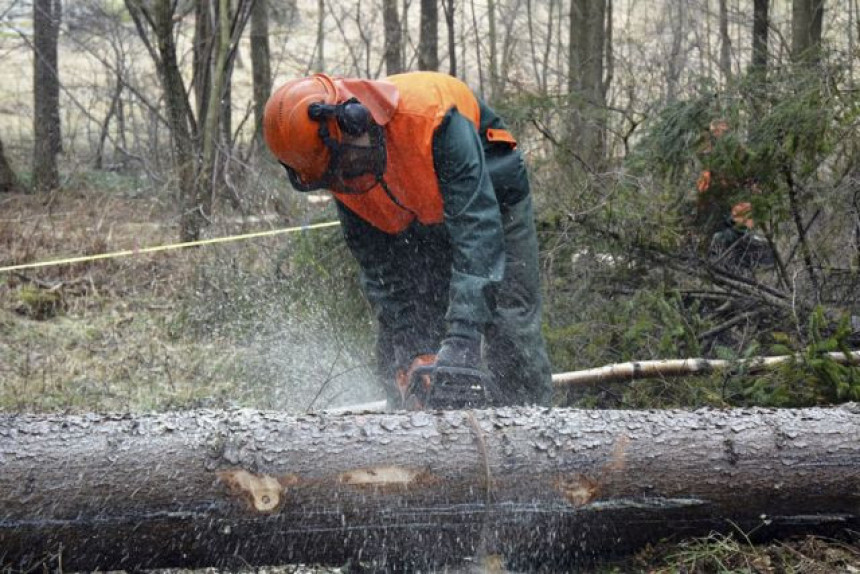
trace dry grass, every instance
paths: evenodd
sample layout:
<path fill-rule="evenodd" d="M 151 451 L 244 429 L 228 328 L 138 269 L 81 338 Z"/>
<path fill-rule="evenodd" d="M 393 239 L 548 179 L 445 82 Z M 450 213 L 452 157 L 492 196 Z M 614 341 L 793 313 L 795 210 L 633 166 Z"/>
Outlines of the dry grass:
<path fill-rule="evenodd" d="M 347 388 L 367 358 L 348 351 L 346 340 L 332 341 L 338 318 L 291 315 L 274 273 L 277 256 L 289 243 L 279 238 L 220 247 L 192 249 L 19 271 L 0 275 L 0 411 L 108 410 L 139 411 L 203 406 L 220 407 L 239 405 L 294 410 L 305 409 L 322 384 L 327 385 L 315 407 L 374 394 L 364 383 L 360 390 Z M 96 191 L 82 191 L 43 198 L 27 195 L 2 197 L 3 224 L 0 228 L 0 266 L 172 243 L 176 238 L 170 214 L 157 199 L 128 199 Z M 238 229 L 226 224 L 209 231 L 213 235 L 227 235 Z M 318 360 L 309 362 L 311 346 Z"/>
<path fill-rule="evenodd" d="M 853 574 L 860 573 L 860 547 L 856 538 L 852 543 L 810 536 L 755 546 L 743 535 L 712 535 L 704 538 L 643 550 L 637 557 L 630 569 L 657 574 L 719 574 L 738 573 L 761 574 L 829 574 L 838 573 Z"/>
<path fill-rule="evenodd" d="M 183 378 L 182 348 L 167 348 L 156 334 L 174 306 L 169 300 L 185 279 L 179 260 L 154 256 L 49 267 L 6 273 L 0 292 L 0 373 L 0 405 L 7 410 L 82 409 L 122 409 L 190 399 L 189 389 L 164 382 Z M 123 200 L 98 194 L 69 193 L 48 198 L 26 195 L 3 198 L 4 221 L 0 231 L 0 265 L 9 265 L 132 248 L 136 244 L 155 244 L 167 240 L 169 230 L 144 222 L 155 218 L 157 207 L 148 202 Z"/>

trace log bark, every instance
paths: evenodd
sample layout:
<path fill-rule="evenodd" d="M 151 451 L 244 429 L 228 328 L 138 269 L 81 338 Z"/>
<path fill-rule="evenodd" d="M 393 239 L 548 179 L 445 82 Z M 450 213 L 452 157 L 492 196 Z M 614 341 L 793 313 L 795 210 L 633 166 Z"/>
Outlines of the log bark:
<path fill-rule="evenodd" d="M 665 536 L 700 535 L 737 528 L 765 537 L 794 531 L 836 533 L 860 527 L 860 406 L 846 405 L 838 408 L 789 410 L 607 411 L 511 408 L 483 411 L 422 412 L 379 415 L 309 415 L 297 417 L 249 410 L 184 412 L 136 416 L 0 415 L 0 566 L 25 569 L 49 554 L 60 554 L 66 570 L 120 569 L 210 565 L 224 567 L 297 562 L 341 563 L 352 558 L 381 569 L 437 568 L 477 557 L 501 557 L 515 569 L 567 571 L 598 556 L 625 551 Z"/>

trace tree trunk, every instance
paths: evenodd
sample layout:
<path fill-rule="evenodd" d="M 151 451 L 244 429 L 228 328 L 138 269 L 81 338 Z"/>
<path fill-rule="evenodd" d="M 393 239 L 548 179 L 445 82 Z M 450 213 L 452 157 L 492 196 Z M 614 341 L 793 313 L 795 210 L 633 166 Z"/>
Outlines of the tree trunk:
<path fill-rule="evenodd" d="M 792 7 L 792 41 L 791 46 L 792 58 L 795 62 L 812 64 L 818 61 L 821 45 L 824 4 L 824 0 L 793 0 Z"/>
<path fill-rule="evenodd" d="M 478 21 L 476 13 L 475 0 L 470 0 L 470 7 L 472 23 L 472 32 L 474 36 L 474 40 L 478 77 L 478 93 L 480 97 L 486 99 L 486 95 L 484 85 L 484 71 L 483 60 L 481 50 L 481 39 L 482 31 L 478 24 Z"/>
<path fill-rule="evenodd" d="M 211 4 L 211 0 L 195 0 L 195 27 L 193 43 L 193 70 L 194 74 L 193 83 L 197 120 L 201 126 L 206 125 L 206 116 L 209 106 L 208 100 L 211 90 L 212 57 L 215 39 L 214 24 L 215 12 Z"/>
<path fill-rule="evenodd" d="M 719 0 L 719 25 L 720 47 L 720 59 L 719 57 L 721 75 L 724 83 L 730 82 L 732 77 L 731 62 L 731 39 L 729 33 L 727 0 Z"/>
<path fill-rule="evenodd" d="M 59 187 L 59 176 L 56 156 L 61 152 L 59 101 L 60 85 L 58 71 L 58 40 L 61 10 L 60 0 L 35 0 L 33 4 L 34 87 L 34 142 L 33 165 L 33 186 L 36 191 L 48 191 Z"/>
<path fill-rule="evenodd" d="M 222 103 L 226 85 L 229 81 L 227 63 L 230 38 L 230 23 L 229 0 L 218 0 L 217 10 L 213 10 L 217 16 L 215 32 L 213 40 L 213 54 L 210 68 L 212 71 L 211 92 L 208 97 L 208 106 L 204 128 L 201 134 L 202 144 L 202 165 L 195 182 L 195 195 L 200 216 L 208 217 L 211 213 L 215 185 L 219 178 L 219 170 L 216 161 L 219 147 L 223 144 L 221 128 L 223 117 Z"/>
<path fill-rule="evenodd" d="M 604 157 L 605 135 L 606 124 L 605 109 L 604 58 L 606 54 L 606 0 L 573 0 L 571 4 L 569 48 L 569 63 L 570 67 L 568 88 L 571 97 L 572 115 L 570 127 L 570 139 L 572 151 L 580 156 L 584 163 L 593 171 L 601 168 Z"/>
<path fill-rule="evenodd" d="M 256 0 L 252 9 L 250 37 L 255 121 L 255 134 L 258 139 L 262 136 L 262 123 L 266 103 L 272 90 L 272 80 L 270 62 L 270 48 L 268 36 L 268 0 Z"/>
<path fill-rule="evenodd" d="M 325 19 L 326 5 L 325 0 L 318 0 L 317 5 L 317 31 L 316 44 L 315 72 L 321 73 L 325 73 Z"/>
<path fill-rule="evenodd" d="M 438 0 L 421 0 L 420 23 L 420 31 L 418 57 L 418 69 L 422 70 L 437 71 L 439 66 L 438 51 Z"/>
<path fill-rule="evenodd" d="M 5 155 L 2 139 L 0 141 L 0 193 L 9 192 L 15 192 L 20 190 L 19 182 Z"/>
<path fill-rule="evenodd" d="M 179 66 L 173 32 L 175 5 L 171 0 L 156 0 L 153 8 L 154 12 L 153 25 L 157 41 L 159 58 L 158 69 L 164 93 L 174 151 L 174 160 L 177 170 L 181 213 L 180 220 L 180 239 L 185 242 L 199 239 L 201 231 L 206 222 L 201 205 L 201 198 L 197 197 L 195 179 L 197 164 L 192 136 L 195 131 L 192 127 L 192 116 Z"/>
<path fill-rule="evenodd" d="M 667 5 L 666 10 L 666 16 L 670 19 L 671 33 L 671 50 L 666 61 L 666 102 L 675 102 L 678 94 L 681 75 L 687 63 L 683 48 L 689 31 L 686 15 L 686 3 L 678 2 Z"/>
<path fill-rule="evenodd" d="M 491 102 L 496 98 L 500 98 L 499 87 L 500 80 L 498 66 L 496 20 L 495 0 L 487 0 L 487 36 L 490 91 L 489 98 Z M 480 42 L 477 47 L 480 49 Z"/>
<path fill-rule="evenodd" d="M 232 144 L 232 75 L 236 61 L 236 56 L 238 49 L 234 51 L 231 39 L 231 30 L 233 26 L 239 24 L 238 11 L 242 9 L 242 0 L 229 0 L 225 3 L 219 1 L 219 7 L 225 7 L 226 15 L 219 11 L 216 20 L 222 28 L 219 34 L 223 37 L 221 49 L 223 53 L 222 67 L 215 71 L 215 74 L 220 74 L 222 83 L 221 89 L 213 92 L 220 100 L 219 112 L 221 116 L 218 128 L 219 132 L 219 143 L 228 155 Z M 239 43 L 237 37 L 236 46 Z M 226 30 L 222 30 L 226 26 Z"/>
<path fill-rule="evenodd" d="M 398 15 L 397 0 L 383 0 L 384 39 L 386 72 L 389 75 L 398 74 L 403 71 L 402 55 L 401 28 L 400 20 Z"/>
<path fill-rule="evenodd" d="M 124 87 L 123 79 L 120 72 L 116 72 L 115 86 L 109 109 L 102 124 L 95 156 L 94 167 L 97 170 L 102 170 L 104 163 L 104 148 L 109 136 L 110 126 L 111 121 L 116 115 L 119 125 L 119 114 L 121 113 L 120 104 Z"/>
<path fill-rule="evenodd" d="M 458 71 L 456 49 L 456 29 L 455 24 L 456 6 L 454 0 L 443 0 L 443 7 L 446 24 L 448 42 L 449 62 L 449 67 L 448 74 L 456 78 Z"/>
<path fill-rule="evenodd" d="M 597 556 L 624 552 L 667 535 L 686 536 L 738 530 L 765 538 L 795 532 L 822 532 L 832 535 L 860 526 L 860 408 L 849 404 L 839 408 L 790 410 L 606 411 L 510 408 L 493 411 L 299 416 L 247 410 L 187 412 L 137 416 L 0 415 L 0 559 L 14 569 L 28 569 L 47 555 L 58 555 L 67 570 L 121 569 L 211 565 L 223 567 L 302 562 L 341 564 L 350 558 L 389 571 L 412 567 L 438 568 L 470 558 L 504 557 L 512 568 L 569 571 Z"/>
<path fill-rule="evenodd" d="M 753 17 L 752 48 L 752 55 L 750 67 L 754 73 L 763 78 L 766 74 L 767 68 L 768 52 L 769 0 L 754 0 Z"/>

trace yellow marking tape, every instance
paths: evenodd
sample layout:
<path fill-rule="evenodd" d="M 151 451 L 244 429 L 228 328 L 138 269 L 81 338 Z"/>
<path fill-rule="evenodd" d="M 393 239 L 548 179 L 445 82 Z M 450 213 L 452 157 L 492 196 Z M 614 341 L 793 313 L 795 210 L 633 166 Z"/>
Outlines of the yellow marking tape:
<path fill-rule="evenodd" d="M 284 234 L 299 231 L 317 229 L 339 225 L 338 221 L 328 222 L 287 228 L 222 237 L 134 249 L 84 256 L 66 258 L 54 260 L 0 267 L 0 273 L 19 270 L 84 262 L 172 250 L 205 245 Z"/>

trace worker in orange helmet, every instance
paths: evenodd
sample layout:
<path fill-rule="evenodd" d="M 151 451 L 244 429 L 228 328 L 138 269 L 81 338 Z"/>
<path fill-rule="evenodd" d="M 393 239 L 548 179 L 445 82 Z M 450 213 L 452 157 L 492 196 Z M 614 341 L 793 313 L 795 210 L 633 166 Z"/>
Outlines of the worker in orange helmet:
<path fill-rule="evenodd" d="M 701 215 L 715 215 L 721 219 L 725 218 L 721 209 L 719 214 L 709 214 L 703 213 L 722 202 L 714 195 L 725 195 L 724 189 L 738 185 L 722 176 L 715 180 L 711 167 L 707 166 L 701 173 L 697 183 L 697 189 L 699 193 L 698 209 Z M 710 123 L 706 140 L 701 155 L 707 163 L 708 156 L 712 153 L 715 143 L 729 132 L 729 123 L 723 119 L 716 119 Z M 749 229 L 753 227 L 754 223 L 751 216 L 752 206 L 750 202 L 744 201 L 733 204 L 730 211 L 730 218 L 733 225 Z"/>
<path fill-rule="evenodd" d="M 435 406 L 414 402 L 414 380 L 429 386 L 430 378 L 412 376 L 418 372 L 474 373 L 489 370 L 493 383 L 491 397 L 493 404 L 549 404 L 551 397 L 550 367 L 541 332 L 541 305 L 537 243 L 528 177 L 521 154 L 499 117 L 458 79 L 431 71 L 394 75 L 382 80 L 334 78 L 321 74 L 289 81 L 272 93 L 264 114 L 264 138 L 297 191 L 331 190 L 347 244 L 360 265 L 363 289 L 375 312 L 379 328 L 376 351 L 379 375 L 393 407 Z M 452 377 L 445 392 L 464 393 L 460 406 L 483 406 L 488 403 L 474 395 L 476 379 Z"/>
<path fill-rule="evenodd" d="M 745 147 L 736 143 L 727 145 L 718 156 L 714 150 L 730 131 L 728 122 L 722 118 L 711 121 L 700 157 L 705 167 L 697 182 L 697 222 L 703 235 L 709 238 L 708 255 L 711 259 L 740 273 L 750 273 L 756 268 L 772 265 L 774 260 L 772 251 L 766 240 L 754 231 L 755 223 L 752 216 L 753 208 L 751 201 L 735 201 L 739 195 L 749 197 L 762 193 L 755 179 L 745 174 L 750 168 L 750 159 Z"/>

